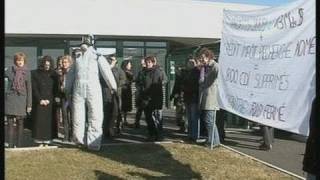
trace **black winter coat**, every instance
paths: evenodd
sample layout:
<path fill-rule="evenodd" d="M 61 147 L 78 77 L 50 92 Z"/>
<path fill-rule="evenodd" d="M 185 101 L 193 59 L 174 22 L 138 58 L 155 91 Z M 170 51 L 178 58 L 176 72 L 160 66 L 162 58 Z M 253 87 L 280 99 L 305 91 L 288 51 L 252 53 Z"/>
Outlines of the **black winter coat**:
<path fill-rule="evenodd" d="M 32 103 L 33 103 L 32 110 L 32 116 L 33 128 L 32 135 L 34 139 L 41 140 L 51 140 L 53 135 L 52 128 L 54 124 L 52 120 L 53 116 L 53 108 L 54 98 L 57 93 L 58 88 L 57 79 L 57 75 L 55 71 L 51 70 L 46 72 L 41 70 L 31 70 L 32 88 L 32 94 L 33 98 Z M 40 100 L 48 100 L 51 102 L 46 106 L 40 105 Z"/>
<path fill-rule="evenodd" d="M 131 87 L 133 79 L 133 75 L 132 72 L 128 71 L 125 72 L 126 78 L 126 79 L 125 83 L 122 88 L 121 99 L 122 99 L 122 103 L 121 110 L 125 112 L 130 112 L 132 109 L 132 87 Z"/>
<path fill-rule="evenodd" d="M 184 101 L 186 104 L 197 103 L 198 103 L 199 99 L 199 81 L 200 71 L 198 68 L 194 68 L 192 69 L 187 71 L 186 75 L 184 75 L 182 90 L 184 93 Z"/>
<path fill-rule="evenodd" d="M 309 173 L 313 174 L 317 176 L 317 180 L 320 179 L 320 119 L 319 115 L 320 113 L 320 109 L 319 98 L 317 98 L 313 103 L 310 119 L 310 131 L 309 136 L 307 140 L 305 153 L 303 163 L 303 170 Z"/>
<path fill-rule="evenodd" d="M 163 80 L 161 72 L 158 68 L 150 68 L 152 69 L 147 69 L 143 72 L 145 73 L 143 83 L 143 88 L 141 94 L 141 96 L 143 103 L 142 103 L 144 107 L 148 107 L 150 109 L 162 109 L 163 103 L 163 99 L 162 82 Z"/>
<path fill-rule="evenodd" d="M 111 69 L 117 84 L 117 90 L 116 95 L 119 97 L 121 97 L 121 88 L 125 83 L 126 78 L 125 75 L 124 71 L 120 68 L 116 67 L 114 67 Z M 103 102 L 106 103 L 110 103 L 112 102 L 112 98 L 113 96 L 110 88 L 100 74 L 100 81 L 102 89 L 103 97 Z"/>

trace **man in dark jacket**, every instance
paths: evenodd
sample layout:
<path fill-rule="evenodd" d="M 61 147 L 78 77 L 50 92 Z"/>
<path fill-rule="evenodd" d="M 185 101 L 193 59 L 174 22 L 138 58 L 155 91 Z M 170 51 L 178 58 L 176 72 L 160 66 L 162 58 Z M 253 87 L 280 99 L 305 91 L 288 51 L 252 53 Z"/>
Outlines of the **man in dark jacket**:
<path fill-rule="evenodd" d="M 143 82 L 145 78 L 144 78 L 146 66 L 145 61 L 144 59 L 141 59 L 141 69 L 138 73 L 135 79 L 136 93 L 135 92 L 136 98 L 136 102 L 135 102 L 137 111 L 136 109 L 135 124 L 135 128 L 140 128 L 140 121 L 143 110 L 143 106 L 141 104 L 142 102 L 141 93 L 143 90 Z"/>
<path fill-rule="evenodd" d="M 115 56 L 111 55 L 106 57 L 112 69 L 111 69 L 115 79 L 118 87 L 117 92 L 112 92 L 112 90 L 108 87 L 106 83 L 102 78 L 101 76 L 100 81 L 102 87 L 103 101 L 104 118 L 103 127 L 103 133 L 105 137 L 111 137 L 115 135 L 114 129 L 115 125 L 118 133 L 120 133 L 121 121 L 122 119 L 120 111 L 121 103 L 121 87 L 124 85 L 125 81 L 125 74 L 122 69 L 117 67 L 116 64 L 117 64 L 117 60 Z M 116 121 L 116 125 L 115 124 Z"/>
<path fill-rule="evenodd" d="M 146 67 L 145 74 L 145 78 L 143 82 L 143 90 L 141 95 L 142 99 L 142 104 L 144 108 L 148 130 L 149 136 L 148 140 L 153 141 L 161 140 L 162 138 L 160 120 L 161 119 L 160 115 L 159 110 L 162 109 L 163 103 L 163 98 L 162 100 L 163 95 L 162 90 L 162 79 L 160 70 L 158 68 L 154 68 L 153 63 L 152 61 L 154 57 L 153 56 L 149 56 L 145 58 Z"/>
<path fill-rule="evenodd" d="M 305 153 L 303 163 L 303 170 L 307 172 L 309 174 L 308 175 L 307 179 L 320 180 L 320 123 L 319 119 L 320 119 L 319 115 L 320 109 L 319 110 L 320 105 L 319 104 L 319 97 L 318 97 L 314 100 L 313 104 L 310 119 L 310 131 L 309 136 L 307 140 Z"/>
<path fill-rule="evenodd" d="M 163 98 L 166 86 L 167 81 L 167 77 L 165 72 L 162 68 L 157 62 L 157 58 L 154 56 L 152 56 L 152 60 L 151 58 L 153 64 L 153 68 L 157 70 L 158 72 L 159 70 L 161 80 L 162 82 L 161 91 L 162 89 L 161 98 L 163 102 Z M 162 107 L 158 109 L 157 108 L 157 112 L 159 115 L 159 120 L 160 124 L 159 127 L 162 132 L 163 126 L 163 120 L 162 111 Z"/>
<path fill-rule="evenodd" d="M 174 104 L 176 112 L 176 122 L 180 132 L 185 132 L 185 109 L 183 101 L 183 82 L 184 78 L 186 75 L 186 71 L 185 69 L 181 67 L 177 67 L 175 73 L 175 80 L 172 92 L 170 96 L 170 101 L 173 100 L 174 100 Z"/>

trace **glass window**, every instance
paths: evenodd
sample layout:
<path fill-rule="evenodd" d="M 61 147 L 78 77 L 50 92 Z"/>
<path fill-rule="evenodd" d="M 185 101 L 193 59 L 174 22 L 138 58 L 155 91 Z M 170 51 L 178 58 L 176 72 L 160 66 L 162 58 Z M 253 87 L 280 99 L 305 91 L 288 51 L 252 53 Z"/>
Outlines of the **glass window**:
<path fill-rule="evenodd" d="M 69 41 L 70 46 L 80 46 L 81 42 L 82 41 Z"/>
<path fill-rule="evenodd" d="M 141 65 L 140 64 L 141 60 L 143 57 L 144 53 L 144 49 L 142 48 L 124 48 L 123 51 L 123 60 L 130 59 L 132 63 L 132 70 L 135 76 L 141 69 Z M 120 61 L 119 63 L 121 64 Z"/>
<path fill-rule="evenodd" d="M 124 41 L 123 44 L 123 46 L 138 46 L 139 47 L 144 46 L 144 42 L 132 41 Z"/>
<path fill-rule="evenodd" d="M 116 53 L 116 48 L 97 48 L 97 51 L 103 55 L 117 54 Z"/>
<path fill-rule="evenodd" d="M 96 41 L 95 44 L 95 46 L 116 46 L 116 42 L 114 41 Z"/>
<path fill-rule="evenodd" d="M 165 42 L 146 42 L 146 46 L 151 47 L 166 47 L 167 43 Z"/>
<path fill-rule="evenodd" d="M 37 47 L 7 47 L 9 46 L 5 47 L 5 67 L 9 67 L 13 65 L 13 57 L 16 52 L 22 52 L 26 54 L 27 58 L 27 65 L 30 70 L 37 69 Z"/>

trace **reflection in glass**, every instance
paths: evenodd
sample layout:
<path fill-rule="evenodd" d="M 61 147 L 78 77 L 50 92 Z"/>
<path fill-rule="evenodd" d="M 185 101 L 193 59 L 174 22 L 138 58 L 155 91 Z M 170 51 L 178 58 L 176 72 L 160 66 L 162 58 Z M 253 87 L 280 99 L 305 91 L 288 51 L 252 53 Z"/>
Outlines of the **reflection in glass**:
<path fill-rule="evenodd" d="M 123 46 L 140 46 L 138 47 L 143 46 L 144 46 L 144 42 L 134 41 L 124 41 L 123 44 Z"/>

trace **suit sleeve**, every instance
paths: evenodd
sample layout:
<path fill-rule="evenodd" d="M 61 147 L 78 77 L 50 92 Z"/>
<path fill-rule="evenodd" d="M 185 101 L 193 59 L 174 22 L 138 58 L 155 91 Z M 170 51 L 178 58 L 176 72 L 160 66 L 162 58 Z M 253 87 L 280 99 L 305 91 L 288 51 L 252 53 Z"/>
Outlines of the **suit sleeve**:
<path fill-rule="evenodd" d="M 99 55 L 98 58 L 98 64 L 99 70 L 101 74 L 101 75 L 106 82 L 109 87 L 115 91 L 117 90 L 117 86 L 116 81 L 112 72 L 110 64 L 107 61 L 102 55 Z"/>
<path fill-rule="evenodd" d="M 218 74 L 218 65 L 216 62 L 212 68 L 212 71 L 209 73 L 208 74 L 206 78 L 205 79 L 204 84 L 204 88 L 208 88 L 209 87 L 216 81 Z"/>
<path fill-rule="evenodd" d="M 29 71 L 27 74 L 26 84 L 27 96 L 26 102 L 27 106 L 28 107 L 32 107 L 32 85 L 31 78 L 31 74 Z"/>
<path fill-rule="evenodd" d="M 33 100 L 37 101 L 36 102 L 36 103 L 40 102 L 41 96 L 40 98 L 40 93 L 38 87 L 38 83 L 35 76 L 36 76 L 35 73 L 37 72 L 31 72 L 31 76 L 32 92 Z"/>

